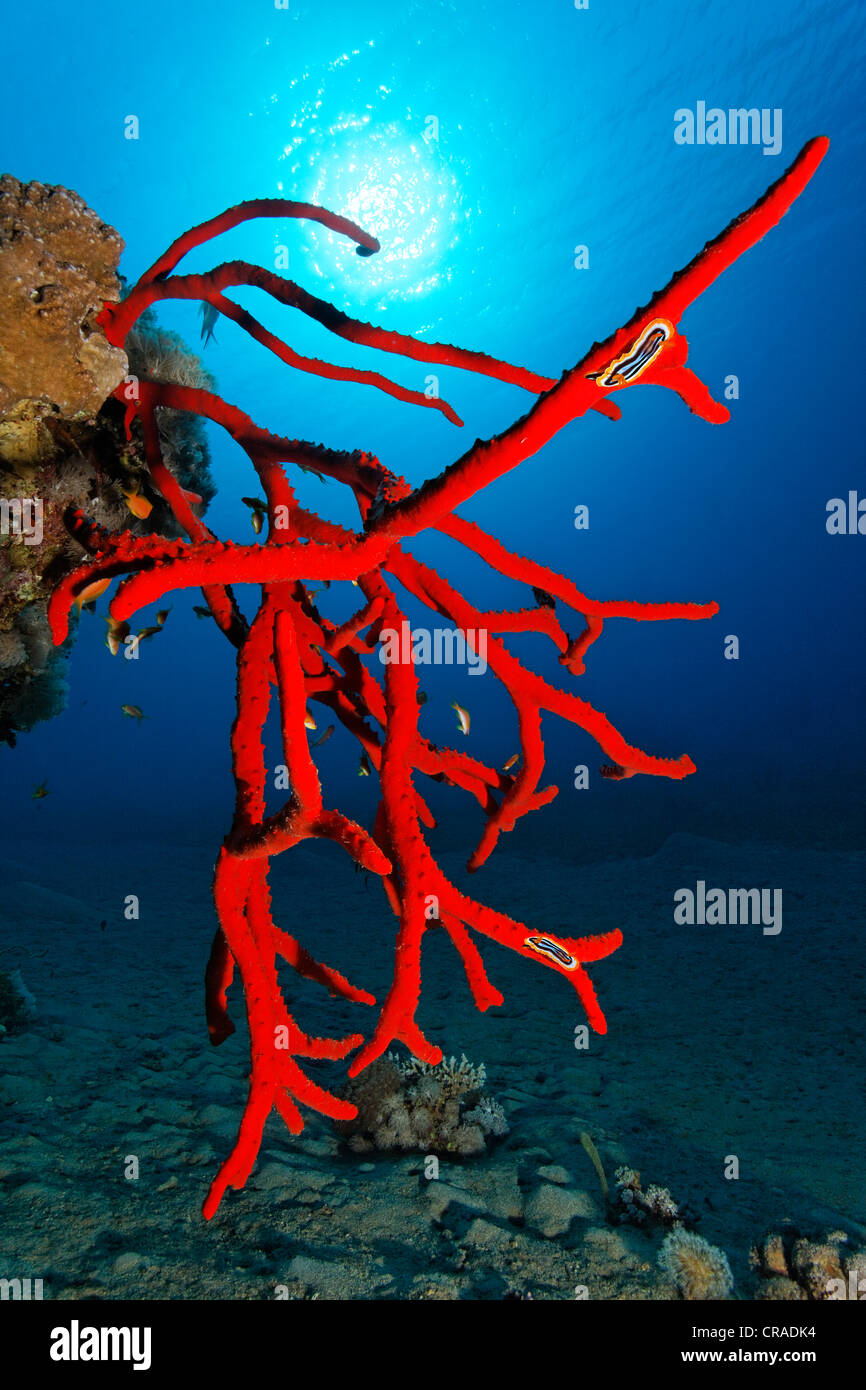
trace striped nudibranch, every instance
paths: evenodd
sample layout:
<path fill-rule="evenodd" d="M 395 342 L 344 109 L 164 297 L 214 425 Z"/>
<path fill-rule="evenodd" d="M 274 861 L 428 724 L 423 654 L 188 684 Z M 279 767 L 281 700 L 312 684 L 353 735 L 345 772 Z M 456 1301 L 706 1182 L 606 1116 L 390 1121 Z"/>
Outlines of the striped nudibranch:
<path fill-rule="evenodd" d="M 658 355 L 665 344 L 675 335 L 674 325 L 668 319 L 655 319 L 646 326 L 633 346 L 616 358 L 602 372 L 589 374 L 596 378 L 598 385 L 607 389 L 629 384 L 637 380 Z"/>
<path fill-rule="evenodd" d="M 567 952 L 563 946 L 551 938 L 544 936 L 527 936 L 524 944 L 539 954 L 549 959 L 555 964 L 567 970 L 574 970 L 579 963 L 576 957 Z"/>

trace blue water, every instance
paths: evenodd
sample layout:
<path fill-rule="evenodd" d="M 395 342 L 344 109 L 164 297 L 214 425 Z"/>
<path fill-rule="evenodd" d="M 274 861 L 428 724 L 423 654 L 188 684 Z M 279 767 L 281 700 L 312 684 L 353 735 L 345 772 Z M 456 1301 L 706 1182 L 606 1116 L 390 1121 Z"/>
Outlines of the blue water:
<path fill-rule="evenodd" d="M 607 624 L 579 692 L 602 707 L 632 743 L 667 756 L 689 751 L 704 779 L 679 788 L 684 824 L 709 805 L 727 801 L 749 833 L 796 782 L 804 814 L 819 801 L 843 831 L 857 804 L 864 686 L 862 537 L 828 537 L 825 502 L 866 484 L 856 410 L 862 325 L 863 112 L 855 81 L 865 42 L 857 5 L 747 3 L 570 7 L 566 4 L 292 4 L 286 9 L 217 3 L 202 8 L 155 4 L 126 25 L 112 6 L 50 4 L 6 20 L 7 76 L 2 93 L 2 166 L 18 177 L 73 187 L 127 242 L 121 269 L 133 280 L 182 229 L 246 197 L 306 197 L 356 217 L 383 242 L 380 256 L 365 260 L 307 223 L 256 221 L 193 254 L 183 268 L 196 269 L 236 256 L 271 265 L 276 245 L 288 247 L 290 275 L 349 312 L 406 332 L 472 347 L 556 375 L 612 330 L 781 173 L 810 135 L 829 134 L 831 153 L 791 213 L 687 313 L 692 365 L 719 397 L 731 372 L 741 385 L 729 425 L 712 428 L 659 389 L 628 392 L 621 424 L 584 418 L 463 509 L 514 549 L 559 569 L 597 597 L 717 599 L 722 613 L 709 624 Z M 226 745 L 232 700 L 231 655 L 191 613 L 189 595 L 178 598 L 164 640 L 137 664 L 109 660 L 98 621 L 84 620 L 69 667 L 70 709 L 3 754 L 4 816 L 23 831 L 68 833 L 70 800 L 88 788 L 88 822 L 98 835 L 124 810 L 127 830 L 218 826 L 230 792 Z M 224 395 L 274 431 L 348 448 L 365 447 L 416 484 L 525 411 L 532 399 L 519 389 L 441 368 L 440 390 L 466 421 L 463 429 L 370 389 L 292 373 L 225 321 L 204 356 Z M 453 741 L 455 698 L 474 715 L 473 753 L 499 763 L 515 749 L 511 703 L 492 677 L 433 670 L 424 724 L 434 742 Z M 673 139 L 675 109 L 696 104 L 782 108 L 782 151 L 774 157 L 758 146 L 679 146 Z M 429 367 L 350 346 L 254 291 L 236 294 L 302 352 L 384 372 L 417 391 Z M 217 498 L 207 518 L 218 534 L 247 540 L 251 471 L 237 449 L 212 431 Z M 457 547 L 422 539 L 414 546 L 482 604 L 524 603 L 526 591 L 492 576 Z M 550 778 L 566 789 L 552 815 L 585 818 L 570 790 L 572 765 L 597 762 L 588 739 L 546 718 Z M 337 736 L 320 756 L 334 794 L 360 806 L 354 752 Z M 301 479 L 300 498 L 351 524 L 352 508 L 336 488 Z M 164 305 L 159 320 L 198 343 L 196 305 Z M 600 805 L 605 817 L 635 795 L 671 807 L 669 790 L 631 784 Z M 559 679 L 544 642 L 524 638 L 512 647 Z M 138 728 L 118 714 L 124 700 L 141 704 L 151 719 Z M 50 774 L 52 798 L 32 804 L 27 789 Z M 724 637 L 740 636 L 740 661 L 723 660 Z M 589 531 L 572 526 L 577 503 L 590 506 Z M 589 247 L 589 269 L 574 269 L 574 247 Z M 127 116 L 138 116 L 139 139 L 123 138 Z"/>

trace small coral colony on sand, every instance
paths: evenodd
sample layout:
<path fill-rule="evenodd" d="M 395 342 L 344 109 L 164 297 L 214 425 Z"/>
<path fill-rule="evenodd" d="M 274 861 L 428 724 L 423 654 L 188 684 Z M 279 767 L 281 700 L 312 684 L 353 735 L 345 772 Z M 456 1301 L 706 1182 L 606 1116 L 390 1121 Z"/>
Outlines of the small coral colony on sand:
<path fill-rule="evenodd" d="M 551 802 L 558 789 L 545 785 L 541 714 L 554 713 L 592 735 L 606 759 L 601 773 L 616 780 L 642 774 L 680 779 L 696 770 L 688 755 L 668 759 L 633 748 L 601 712 L 521 665 L 500 637 L 530 631 L 550 638 L 569 677 L 578 677 L 607 620 L 705 620 L 717 611 L 716 603 L 601 601 L 585 596 L 572 581 L 512 552 L 456 510 L 483 488 L 536 453 L 569 422 L 592 410 L 618 422 L 624 390 L 635 384 L 668 387 L 702 420 L 722 424 L 729 414 L 690 367 L 680 320 L 694 300 L 780 220 L 811 178 L 829 146 L 824 137 L 810 140 L 783 176 L 625 324 L 555 381 L 474 351 L 419 340 L 359 322 L 275 273 L 237 260 L 199 275 L 174 273 L 185 253 L 250 218 L 311 218 L 371 256 L 380 244 L 362 228 L 317 206 L 281 199 L 248 201 L 183 234 L 120 301 L 105 303 L 99 322 L 110 343 L 120 348 L 142 312 L 163 299 L 192 299 L 234 322 L 289 366 L 336 380 L 361 383 L 460 423 L 451 405 L 399 386 L 381 375 L 301 357 L 225 294 L 232 286 L 255 286 L 349 341 L 419 361 L 461 368 L 522 387 L 534 398 L 530 410 L 499 435 L 477 442 L 441 474 L 415 489 L 373 456 L 274 435 L 208 389 L 148 380 L 121 383 L 114 394 L 125 404 L 127 432 L 141 430 L 153 493 L 162 497 L 188 540 L 107 533 L 76 510 L 66 523 L 89 556 L 54 592 L 48 611 L 56 644 L 66 637 L 70 607 L 88 585 L 125 575 L 110 604 L 111 623 L 119 641 L 136 611 L 173 590 L 197 586 L 224 637 L 237 648 L 237 711 L 230 738 L 236 794 L 233 822 L 215 864 L 214 895 L 218 924 L 206 972 L 206 1013 L 211 1042 L 219 1045 L 234 1031 L 226 999 L 236 969 L 243 985 L 252 1054 L 249 1093 L 234 1146 L 211 1184 L 203 1214 L 213 1217 L 228 1186 L 243 1188 L 256 1160 L 266 1119 L 274 1107 L 294 1134 L 302 1129 L 301 1105 L 341 1121 L 353 1119 L 356 1107 L 319 1086 L 302 1067 L 305 1059 L 354 1057 L 348 1069 L 353 1078 L 398 1041 L 423 1063 L 437 1064 L 442 1056 L 417 1024 L 423 934 L 432 927 L 446 931 L 460 956 L 479 1010 L 504 1000 L 487 976 L 476 938 L 484 935 L 571 982 L 595 1031 L 605 1032 L 605 1019 L 586 968 L 621 946 L 620 930 L 576 938 L 542 933 L 459 892 L 438 868 L 424 834 L 435 823 L 416 781 L 419 774 L 469 793 L 480 805 L 485 827 L 468 863 L 476 871 L 520 817 Z M 319 1038 L 306 1035 L 291 1017 L 278 980 L 278 959 L 337 996 L 374 1006 L 375 998 L 313 955 L 274 921 L 268 880 L 270 858 L 312 836 L 333 840 L 380 881 L 398 922 L 393 981 L 368 1037 Z M 421 700 L 412 657 L 389 661 L 380 682 L 371 658 L 384 630 L 406 632 L 398 595 L 400 586 L 459 630 L 470 644 L 483 631 L 488 665 L 510 693 L 518 718 L 521 756 L 499 771 L 457 749 L 434 746 L 419 731 Z M 246 453 L 262 489 L 261 538 L 251 545 L 220 541 L 201 520 L 161 454 L 158 408 L 192 412 L 223 427 Z M 327 807 L 308 736 L 310 702 L 319 702 L 358 741 L 365 768 L 378 773 L 382 795 L 370 830 Z M 532 587 L 535 607 L 483 613 L 434 569 L 411 556 L 402 543 L 430 529 L 464 545 L 502 575 Z M 339 481 L 353 491 L 361 524 L 353 532 L 298 505 L 287 464 Z M 268 816 L 263 735 L 273 687 L 291 793 L 282 809 Z M 340 580 L 356 584 L 361 607 L 339 627 L 322 615 L 315 601 L 315 587 Z M 240 584 L 260 585 L 259 609 L 248 622 L 232 592 Z M 576 636 L 561 625 L 556 603 L 583 620 Z"/>

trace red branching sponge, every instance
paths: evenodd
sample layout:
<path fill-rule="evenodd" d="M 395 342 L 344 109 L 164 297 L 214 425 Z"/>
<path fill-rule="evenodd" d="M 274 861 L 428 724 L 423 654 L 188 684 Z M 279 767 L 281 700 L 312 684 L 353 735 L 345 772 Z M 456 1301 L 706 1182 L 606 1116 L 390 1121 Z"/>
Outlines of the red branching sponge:
<path fill-rule="evenodd" d="M 255 285 L 351 341 L 420 360 L 460 367 L 519 385 L 537 396 L 529 412 L 498 436 L 476 443 L 440 475 L 414 490 L 373 456 L 275 436 L 206 390 L 154 382 L 127 383 L 115 393 L 127 405 L 127 427 L 140 420 L 153 484 L 165 498 L 189 540 L 105 534 L 78 514 L 71 524 L 91 557 L 57 587 L 48 610 L 55 642 L 63 642 L 75 595 L 96 579 L 126 575 L 110 606 L 118 623 L 171 589 L 200 587 L 221 631 L 238 647 L 237 714 L 230 738 L 237 798 L 232 826 L 216 862 L 214 894 L 219 923 L 206 973 L 206 1012 L 211 1041 L 217 1045 L 234 1031 L 225 1001 L 236 967 L 242 978 L 251 1042 L 250 1092 L 234 1148 L 212 1183 L 203 1214 L 213 1216 L 227 1187 L 242 1188 L 256 1160 L 267 1116 L 275 1107 L 292 1133 L 301 1130 L 300 1104 L 339 1119 L 353 1118 L 354 1107 L 317 1086 L 300 1064 L 304 1059 L 341 1058 L 359 1048 L 348 1072 L 354 1076 L 398 1040 L 425 1062 L 442 1056 L 417 1025 L 422 937 L 431 925 L 444 927 L 459 953 L 478 1009 L 503 1002 L 487 976 L 474 936 L 485 935 L 570 980 L 595 1031 L 605 1032 L 606 1023 L 586 967 L 618 949 L 620 931 L 585 937 L 547 936 L 460 893 L 439 870 L 423 833 L 434 821 L 414 781 L 419 773 L 468 791 L 485 812 L 485 828 L 468 864 L 477 870 L 519 818 L 551 801 L 558 789 L 545 785 L 541 714 L 552 712 L 588 731 L 608 759 L 600 771 L 615 780 L 641 773 L 679 779 L 696 770 L 687 755 L 668 760 L 633 748 L 596 708 L 524 668 L 497 635 L 534 630 L 551 638 L 564 668 L 576 677 L 609 618 L 657 621 L 710 618 L 717 604 L 599 602 L 544 566 L 513 554 L 454 509 L 543 447 L 563 426 L 592 408 L 617 421 L 622 413 L 614 397 L 635 382 L 669 387 L 706 421 L 722 423 L 729 415 L 687 365 L 688 344 L 678 325 L 686 309 L 727 267 L 777 223 L 808 182 L 829 146 L 822 137 L 809 142 L 785 174 L 626 324 L 555 381 L 477 353 L 414 339 L 353 320 L 291 282 L 252 265 L 234 261 L 199 276 L 173 274 L 185 252 L 247 219 L 268 216 L 312 218 L 355 241 L 362 255 L 378 251 L 378 242 L 347 220 L 311 205 L 276 199 L 244 203 L 183 234 L 119 304 L 106 302 L 99 320 L 110 342 L 119 347 L 143 310 L 163 298 L 190 298 L 210 304 L 289 364 L 317 374 L 371 386 L 460 422 L 450 405 L 397 386 L 384 377 L 301 358 L 223 293 L 233 285 Z M 334 994 L 373 1005 L 373 997 L 315 958 L 273 921 L 268 878 L 270 857 L 311 836 L 335 840 L 363 867 L 379 876 L 398 924 L 393 982 L 369 1038 L 318 1039 L 305 1036 L 289 1013 L 276 976 L 278 957 Z M 417 679 L 411 658 L 386 664 L 383 688 L 366 663 L 384 628 L 409 632 L 391 581 L 395 580 L 472 641 L 477 632 L 488 634 L 487 663 L 508 690 L 517 712 L 522 757 L 515 772 L 495 771 L 456 749 L 433 747 L 420 733 Z M 218 540 L 198 517 L 161 457 L 155 409 L 162 406 L 194 412 L 223 426 L 247 453 L 267 498 L 268 532 L 263 542 L 246 546 Z M 309 701 L 322 702 L 356 739 L 380 778 L 381 798 L 372 833 L 325 805 L 304 722 Z M 405 552 L 401 542 L 431 528 L 462 543 L 502 575 L 544 591 L 537 606 L 516 611 L 480 612 L 440 575 Z M 291 463 L 335 479 L 352 488 L 363 524 L 356 533 L 334 525 L 298 506 L 284 465 Z M 278 813 L 266 818 L 263 730 L 274 687 L 292 795 Z M 364 604 L 339 629 L 318 612 L 309 581 L 355 581 Z M 248 624 L 231 593 L 237 583 L 262 586 L 257 616 Z M 581 615 L 585 625 L 576 637 L 565 632 L 551 599 Z"/>

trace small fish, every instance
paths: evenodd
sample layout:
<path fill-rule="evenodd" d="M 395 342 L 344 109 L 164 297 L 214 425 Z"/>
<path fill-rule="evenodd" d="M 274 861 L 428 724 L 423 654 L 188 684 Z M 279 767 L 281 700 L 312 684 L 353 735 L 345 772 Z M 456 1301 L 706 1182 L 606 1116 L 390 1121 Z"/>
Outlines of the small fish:
<path fill-rule="evenodd" d="M 193 605 L 193 611 L 198 618 L 201 619 L 212 618 L 213 614 L 209 608 L 198 605 Z"/>
<path fill-rule="evenodd" d="M 130 633 L 130 627 L 128 622 L 119 622 L 109 615 L 105 620 L 108 626 L 105 643 L 112 655 L 117 655 L 120 648 Z"/>
<path fill-rule="evenodd" d="M 156 613 L 156 622 L 159 627 L 163 627 L 172 608 L 167 609 L 161 610 Z"/>
<path fill-rule="evenodd" d="M 298 463 L 297 467 L 300 467 L 303 472 L 315 475 L 321 483 L 326 484 L 329 480 L 327 476 L 317 469 L 311 466 Z"/>
<path fill-rule="evenodd" d="M 217 343 L 213 330 L 219 317 L 219 311 L 212 305 L 206 302 L 201 304 L 199 311 L 202 319 L 201 338 L 206 346 L 211 339 Z"/>
<path fill-rule="evenodd" d="M 90 600 L 90 601 L 83 603 L 80 608 L 80 612 L 86 612 L 91 615 L 95 613 L 96 609 L 96 604 L 95 600 Z"/>
<path fill-rule="evenodd" d="M 330 724 L 326 729 L 310 746 L 313 747 L 318 747 L 322 745 L 331 737 L 335 730 L 335 726 Z"/>
<path fill-rule="evenodd" d="M 143 718 L 148 718 L 137 705 L 129 704 L 123 704 L 121 707 L 122 713 L 128 717 L 134 718 L 139 724 Z"/>
<path fill-rule="evenodd" d="M 502 770 L 507 773 L 519 760 L 521 754 L 517 753 L 512 755 L 504 765 Z"/>
<path fill-rule="evenodd" d="M 136 634 L 136 640 L 139 642 L 153 636 L 161 631 L 161 625 L 149 626 L 143 629 Z"/>
<path fill-rule="evenodd" d="M 32 794 L 32 799 L 42 799 L 49 794 L 46 780 L 38 784 L 37 784 Z"/>
<path fill-rule="evenodd" d="M 83 588 L 78 594 L 75 599 L 75 606 L 80 613 L 82 607 L 91 603 L 103 593 L 104 593 L 111 583 L 111 578 L 95 581 Z"/>
<path fill-rule="evenodd" d="M 128 508 L 133 515 L 139 519 L 145 519 L 150 516 L 153 509 L 153 504 L 139 492 L 137 486 L 132 492 L 123 491 L 123 496 L 125 497 Z"/>
<path fill-rule="evenodd" d="M 417 702 L 420 707 L 428 702 L 428 696 L 426 692 L 419 688 L 416 695 Z"/>
<path fill-rule="evenodd" d="M 635 771 L 624 767 L 618 764 L 602 764 L 599 769 L 601 776 L 609 780 L 623 780 L 631 778 L 635 775 Z"/>
<path fill-rule="evenodd" d="M 386 504 L 386 483 L 383 476 L 379 481 L 375 496 L 369 507 L 364 523 L 364 529 L 367 530 L 384 515 Z"/>
<path fill-rule="evenodd" d="M 260 534 L 262 530 L 266 515 L 267 504 L 260 498 L 242 497 L 241 500 L 246 506 L 250 508 L 252 524 L 255 533 Z"/>
<path fill-rule="evenodd" d="M 372 770 L 369 758 L 365 751 L 361 753 L 359 764 L 358 775 L 366 777 L 370 776 Z"/>
<path fill-rule="evenodd" d="M 100 930 L 104 932 L 106 928 L 107 924 L 107 920 L 102 920 L 100 923 Z"/>
<path fill-rule="evenodd" d="M 550 593 L 540 587 L 532 586 L 532 591 L 537 602 L 540 606 L 555 609 L 555 599 Z"/>
<path fill-rule="evenodd" d="M 307 712 L 306 710 L 304 724 L 305 728 L 309 730 L 315 730 L 317 727 L 315 720 L 308 710 Z"/>
<path fill-rule="evenodd" d="M 468 735 L 470 728 L 470 715 L 467 709 L 452 701 L 451 707 L 456 711 L 458 718 L 458 726 L 460 730 L 464 735 Z"/>

